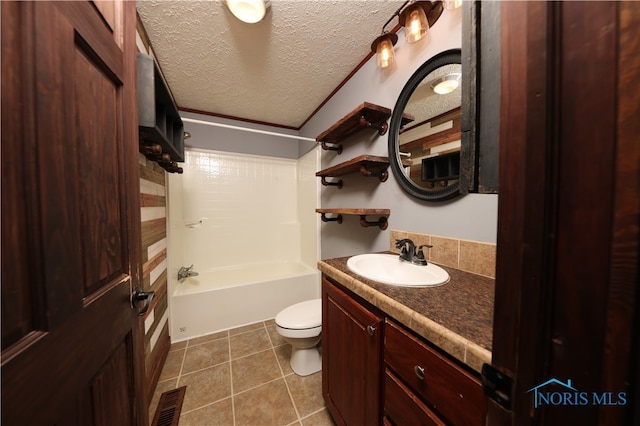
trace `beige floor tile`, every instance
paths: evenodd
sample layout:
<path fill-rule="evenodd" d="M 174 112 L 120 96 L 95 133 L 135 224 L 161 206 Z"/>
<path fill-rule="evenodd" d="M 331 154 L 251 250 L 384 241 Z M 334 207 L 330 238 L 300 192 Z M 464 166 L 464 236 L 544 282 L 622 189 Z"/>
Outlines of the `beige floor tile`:
<path fill-rule="evenodd" d="M 273 347 L 279 346 L 287 343 L 285 339 L 277 332 L 275 323 L 271 324 L 267 324 L 267 331 Z"/>
<path fill-rule="evenodd" d="M 259 426 L 270 425 L 274 426 L 281 425 L 287 425 L 293 422 L 297 421 L 297 416 L 283 378 L 277 380 L 234 396 L 234 400 L 237 425 L 251 426 L 254 425 Z"/>
<path fill-rule="evenodd" d="M 221 332 L 213 333 L 208 335 L 196 338 L 189 340 L 189 347 L 204 343 L 211 342 L 211 341 L 223 338 L 227 338 L 229 334 L 228 331 L 223 331 Z"/>
<path fill-rule="evenodd" d="M 242 357 L 271 348 L 271 344 L 265 328 L 263 326 L 262 328 L 231 336 L 230 341 L 231 355 L 232 359 L 236 359 Z"/>
<path fill-rule="evenodd" d="M 171 344 L 170 349 L 170 351 L 178 350 L 186 348 L 187 344 L 187 341 L 184 341 L 180 342 Z"/>
<path fill-rule="evenodd" d="M 324 405 L 321 392 L 321 373 L 303 377 L 295 375 L 290 366 L 291 346 L 277 333 L 274 319 L 270 320 L 172 345 L 149 409 L 150 420 L 152 420 L 161 393 L 186 384 L 187 388 L 180 421 L 181 425 L 215 426 L 224 425 L 234 426 L 310 425 L 335 426 Z"/>
<path fill-rule="evenodd" d="M 290 344 L 287 343 L 285 344 L 274 348 L 277 358 L 279 364 L 282 370 L 284 375 L 286 376 L 293 373 L 293 371 L 290 365 L 291 354 L 292 348 Z"/>
<path fill-rule="evenodd" d="M 229 363 L 224 363 L 216 366 L 181 376 L 177 386 L 187 385 L 186 393 L 183 405 L 183 412 L 190 411 L 231 396 L 231 383 L 230 378 Z"/>
<path fill-rule="evenodd" d="M 243 358 L 232 360 L 231 364 L 232 368 L 232 376 L 233 390 L 234 394 L 241 392 L 268 382 L 282 376 L 273 349 L 269 349 Z"/>
<path fill-rule="evenodd" d="M 305 418 L 302 419 L 303 426 L 335 426 L 336 424 L 326 408 Z"/>
<path fill-rule="evenodd" d="M 322 395 L 322 376 L 320 372 L 304 377 L 292 374 L 285 377 L 295 405 L 300 416 L 305 417 L 325 407 Z"/>
<path fill-rule="evenodd" d="M 181 350 L 170 351 L 167 356 L 167 358 L 160 374 L 159 381 L 163 381 L 172 378 L 176 378 L 179 376 L 183 361 L 185 352 L 185 349 L 179 349 Z"/>
<path fill-rule="evenodd" d="M 229 361 L 229 341 L 226 337 L 194 346 L 187 347 L 182 372 L 184 374 L 202 369 L 225 362 Z"/>
<path fill-rule="evenodd" d="M 232 336 L 233 335 L 241 334 L 246 332 L 258 329 L 262 329 L 264 328 L 264 324 L 263 322 L 259 322 L 257 323 L 251 324 L 233 329 L 229 330 L 229 334 Z"/>
<path fill-rule="evenodd" d="M 234 426 L 233 415 L 233 407 L 231 397 L 223 400 L 199 409 L 185 413 L 180 416 L 180 426 L 204 426 L 208 425 L 215 426 Z"/>

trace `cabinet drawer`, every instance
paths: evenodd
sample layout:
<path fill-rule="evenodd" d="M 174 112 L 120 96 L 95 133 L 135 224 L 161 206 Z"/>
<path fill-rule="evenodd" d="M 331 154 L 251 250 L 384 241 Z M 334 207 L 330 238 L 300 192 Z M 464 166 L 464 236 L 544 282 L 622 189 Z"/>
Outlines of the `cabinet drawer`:
<path fill-rule="evenodd" d="M 437 413 L 453 424 L 466 425 L 482 424 L 483 408 L 483 400 L 481 383 L 478 379 L 436 350 L 430 347 L 418 338 L 391 321 L 387 320 L 385 326 L 385 362 L 409 388 Z"/>
<path fill-rule="evenodd" d="M 445 424 L 427 407 L 391 372 L 387 369 L 385 372 L 385 387 L 384 408 L 385 416 L 384 423 L 387 424 L 400 426 L 407 425 L 444 426 Z"/>

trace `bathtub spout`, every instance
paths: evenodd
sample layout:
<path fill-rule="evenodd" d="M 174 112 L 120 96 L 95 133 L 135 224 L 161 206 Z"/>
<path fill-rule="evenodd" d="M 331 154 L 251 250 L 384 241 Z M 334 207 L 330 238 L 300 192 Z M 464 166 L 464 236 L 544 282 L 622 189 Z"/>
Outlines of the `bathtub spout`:
<path fill-rule="evenodd" d="M 189 277 L 197 276 L 200 274 L 196 273 L 198 272 L 192 271 L 193 265 L 189 266 L 191 267 L 181 267 L 177 275 L 179 281 L 181 281 Z"/>

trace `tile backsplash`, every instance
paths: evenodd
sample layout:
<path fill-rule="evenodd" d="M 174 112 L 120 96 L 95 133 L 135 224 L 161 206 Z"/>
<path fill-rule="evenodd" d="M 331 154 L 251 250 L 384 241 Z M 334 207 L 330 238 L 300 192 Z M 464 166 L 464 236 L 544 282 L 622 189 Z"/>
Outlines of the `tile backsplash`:
<path fill-rule="evenodd" d="M 417 246 L 425 244 L 433 245 L 433 247 L 424 252 L 427 260 L 442 265 L 493 278 L 495 278 L 496 245 L 489 243 L 455 239 L 447 237 L 396 230 L 391 230 L 390 235 L 390 251 L 397 253 L 401 251 L 395 248 L 395 243 L 396 239 L 410 238 Z"/>

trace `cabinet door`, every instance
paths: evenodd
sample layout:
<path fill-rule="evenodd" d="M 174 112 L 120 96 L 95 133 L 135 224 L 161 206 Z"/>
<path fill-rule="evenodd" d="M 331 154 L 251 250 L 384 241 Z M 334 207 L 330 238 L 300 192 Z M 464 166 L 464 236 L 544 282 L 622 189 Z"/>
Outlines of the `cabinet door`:
<path fill-rule="evenodd" d="M 401 425 L 442 426 L 446 424 L 434 413 L 408 388 L 393 373 L 387 369 L 385 372 L 384 396 L 384 424 L 403 426 Z"/>
<path fill-rule="evenodd" d="M 323 336 L 322 340 L 323 362 L 323 397 L 337 424 L 360 425 L 374 425 L 380 423 L 380 398 L 382 359 L 382 317 L 366 308 L 325 278 L 323 278 Z"/>

